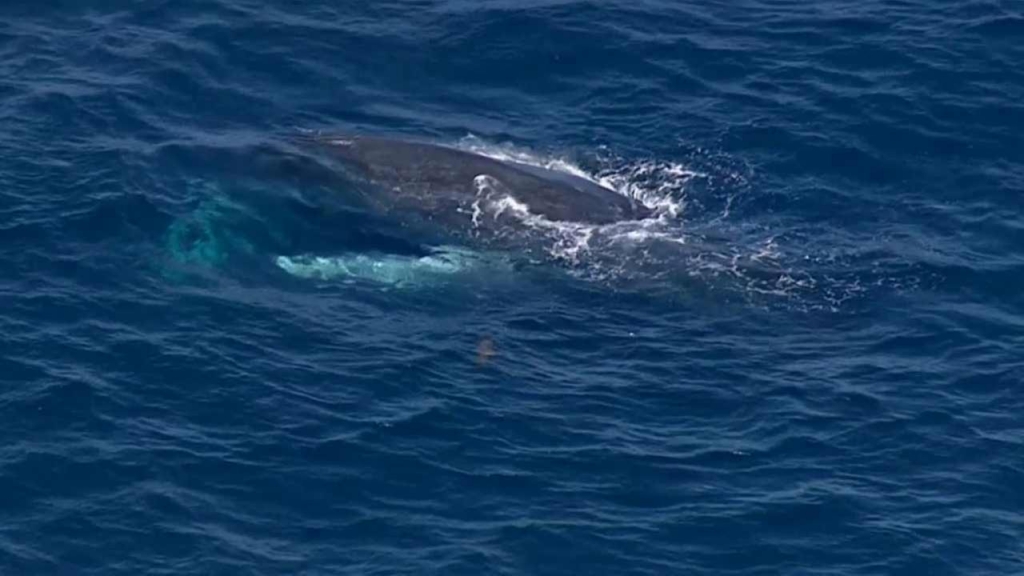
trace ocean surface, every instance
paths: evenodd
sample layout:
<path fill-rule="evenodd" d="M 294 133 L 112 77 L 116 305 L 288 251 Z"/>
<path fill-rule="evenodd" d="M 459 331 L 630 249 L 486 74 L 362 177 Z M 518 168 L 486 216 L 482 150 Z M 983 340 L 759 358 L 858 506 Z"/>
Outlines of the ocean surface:
<path fill-rule="evenodd" d="M 0 575 L 703 575 L 1024 575 L 1024 4 L 1007 0 L 924 1 L 446 0 L 299 2 L 288 0 L 7 0 L 0 7 Z M 311 134 L 375 134 L 425 140 L 592 181 L 651 206 L 651 219 L 600 226 L 538 218 L 520 205 L 523 249 L 488 255 L 452 231 L 368 213 L 289 142 Z M 414 252 L 421 247 L 450 246 L 437 257 Z"/>

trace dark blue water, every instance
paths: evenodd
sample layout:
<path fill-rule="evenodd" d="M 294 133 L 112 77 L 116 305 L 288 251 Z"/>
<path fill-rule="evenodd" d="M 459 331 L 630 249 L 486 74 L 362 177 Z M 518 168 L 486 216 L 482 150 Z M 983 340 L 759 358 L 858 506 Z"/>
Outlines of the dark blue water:
<path fill-rule="evenodd" d="M 0 571 L 4 574 L 510 574 L 1023 574 L 1024 534 L 1024 9 L 1010 0 L 864 2 L 494 1 L 291 2 L 284 0 L 15 2 L 0 6 Z M 589 177 L 659 208 L 659 219 L 630 229 L 538 225 L 532 260 L 490 272 L 470 271 L 408 286 L 352 277 L 293 277 L 272 263 L 279 254 L 403 254 L 402 248 L 452 239 L 359 211 L 281 142 L 309 131 L 365 132 L 422 138 Z"/>

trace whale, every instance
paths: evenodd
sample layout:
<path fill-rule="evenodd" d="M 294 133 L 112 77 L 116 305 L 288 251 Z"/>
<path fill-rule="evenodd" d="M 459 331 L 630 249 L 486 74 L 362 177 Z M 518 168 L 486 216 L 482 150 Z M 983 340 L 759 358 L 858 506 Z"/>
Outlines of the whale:
<path fill-rule="evenodd" d="M 291 275 L 307 279 L 363 280 L 394 286 L 436 285 L 438 279 L 474 273 L 491 274 L 506 268 L 508 263 L 496 254 L 511 251 L 523 256 L 538 248 L 537 229 L 551 231 L 566 226 L 597 226 L 652 217 L 652 210 L 640 202 L 594 182 L 572 174 L 515 161 L 499 159 L 449 145 L 417 139 L 357 134 L 319 134 L 295 139 L 305 154 L 318 158 L 317 168 L 335 172 L 368 209 L 419 230 L 442 230 L 445 243 L 455 242 L 463 245 L 425 246 L 421 255 L 391 254 L 382 251 L 330 254 L 280 254 L 273 259 L 277 267 Z"/>
<path fill-rule="evenodd" d="M 627 220 L 650 218 L 652 211 L 642 203 L 587 179 L 567 173 L 513 161 L 501 160 L 452 146 L 422 140 L 366 135 L 319 135 L 303 138 L 304 142 L 321 153 L 340 170 L 365 186 L 365 199 L 376 209 L 389 214 L 414 214 L 454 228 L 487 227 L 487 219 L 482 217 L 489 207 L 497 214 L 506 207 L 551 221 L 601 225 Z M 508 226 L 508 221 L 492 217 L 490 226 Z"/>
<path fill-rule="evenodd" d="M 499 159 L 447 144 L 422 139 L 363 134 L 290 134 L 283 148 L 273 146 L 250 159 L 248 172 L 256 176 L 284 177 L 314 195 L 302 200 L 319 216 L 328 216 L 335 210 L 366 209 L 365 223 L 390 240 L 368 249 L 343 245 L 333 252 L 325 245 L 308 252 L 286 240 L 270 258 L 275 267 L 293 276 L 312 280 L 353 279 L 395 286 L 433 286 L 471 274 L 492 275 L 509 269 L 509 254 L 523 262 L 543 260 L 548 249 L 543 234 L 575 226 L 598 226 L 652 217 L 652 210 L 638 201 L 588 179 L 568 173 L 511 160 Z M 207 207 L 173 225 L 167 244 L 175 259 L 191 265 L 201 260 L 213 265 L 225 262 L 228 254 L 240 244 L 250 256 L 255 250 L 232 230 L 232 204 L 220 202 L 215 210 Z"/>

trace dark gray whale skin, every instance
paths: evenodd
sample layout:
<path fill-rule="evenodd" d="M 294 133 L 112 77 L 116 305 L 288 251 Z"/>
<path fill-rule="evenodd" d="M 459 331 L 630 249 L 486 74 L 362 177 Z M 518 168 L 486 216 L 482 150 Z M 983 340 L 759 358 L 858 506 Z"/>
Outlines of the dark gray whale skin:
<path fill-rule="evenodd" d="M 362 135 L 321 135 L 301 139 L 313 146 L 348 174 L 373 186 L 367 193 L 369 203 L 386 212 L 414 212 L 431 221 L 464 226 L 472 222 L 474 203 L 481 199 L 477 177 L 487 176 L 500 193 L 507 193 L 529 207 L 530 212 L 554 221 L 600 224 L 647 218 L 652 210 L 638 202 L 587 180 L 567 174 L 511 162 L 505 162 L 470 152 L 438 144 L 386 137 Z"/>

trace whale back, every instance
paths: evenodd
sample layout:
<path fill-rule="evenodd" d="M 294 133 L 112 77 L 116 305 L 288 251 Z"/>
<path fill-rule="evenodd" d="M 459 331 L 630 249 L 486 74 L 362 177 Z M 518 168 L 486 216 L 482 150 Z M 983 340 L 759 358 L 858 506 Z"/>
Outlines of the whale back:
<path fill-rule="evenodd" d="M 472 214 L 474 205 L 486 191 L 481 186 L 500 189 L 528 207 L 529 212 L 556 221 L 601 224 L 646 218 L 651 211 L 640 203 L 590 181 L 572 175 L 495 159 L 468 151 L 431 143 L 371 136 L 346 136 L 342 137 L 318 137 L 317 142 L 334 158 L 340 160 L 351 174 L 374 185 L 375 203 L 386 210 L 414 210 L 434 219 L 465 218 Z"/>

